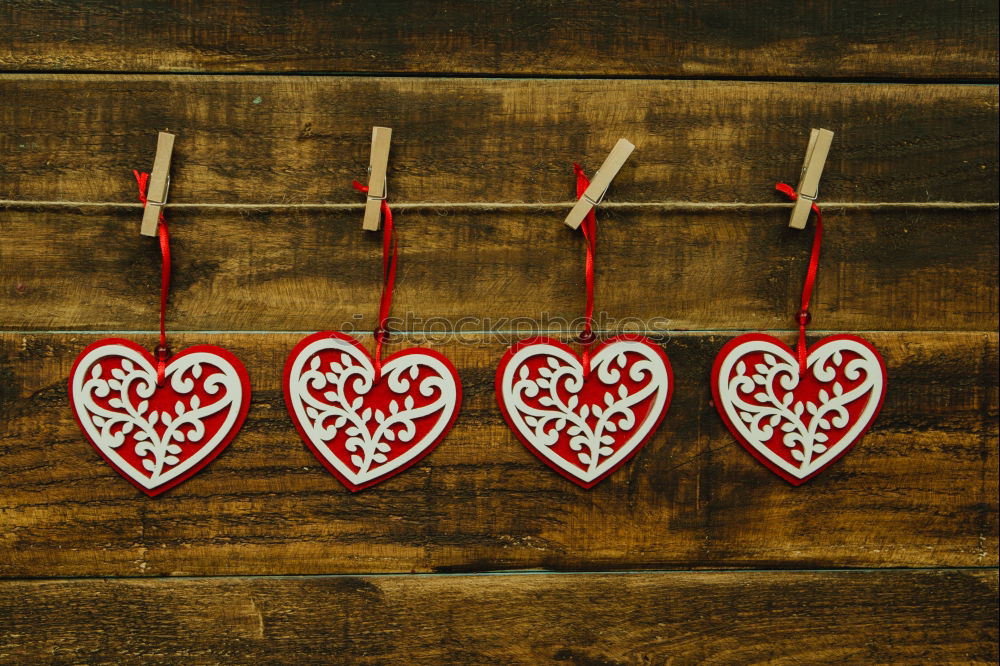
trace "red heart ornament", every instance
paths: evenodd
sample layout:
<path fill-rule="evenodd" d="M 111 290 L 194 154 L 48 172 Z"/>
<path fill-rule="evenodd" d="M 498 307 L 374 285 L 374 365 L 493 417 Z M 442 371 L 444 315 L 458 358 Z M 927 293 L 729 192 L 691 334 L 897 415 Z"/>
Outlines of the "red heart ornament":
<path fill-rule="evenodd" d="M 773 472 L 796 487 L 820 473 L 852 448 L 872 424 L 882 405 L 886 389 L 886 368 L 878 352 L 867 340 L 851 335 L 836 335 L 823 338 L 808 350 L 806 374 L 801 377 L 799 362 L 794 352 L 777 338 L 761 334 L 746 334 L 733 339 L 722 348 L 713 366 L 712 386 L 716 407 L 726 425 L 743 447 Z"/>
<path fill-rule="evenodd" d="M 662 421 L 672 397 L 673 381 L 671 366 L 663 350 L 650 339 L 640 336 L 618 336 L 599 345 L 592 351 L 590 374 L 584 379 L 581 359 L 571 348 L 559 341 L 543 337 L 524 340 L 512 346 L 501 360 L 496 377 L 497 400 L 507 423 L 521 442 L 547 465 L 569 480 L 585 488 L 590 488 L 606 478 L 633 456 L 649 439 Z"/>
<path fill-rule="evenodd" d="M 146 350 L 129 340 L 109 338 L 92 343 L 76 359 L 69 379 L 69 396 L 74 415 L 81 429 L 95 450 L 122 476 L 149 496 L 155 496 L 193 476 L 225 449 L 241 427 L 249 407 L 250 387 L 246 370 L 237 358 L 225 349 L 209 345 L 192 346 L 173 356 L 166 364 L 163 387 L 157 387 L 156 360 Z"/>
<path fill-rule="evenodd" d="M 299 434 L 320 462 L 351 491 L 358 491 L 376 484 L 409 468 L 431 452 L 451 429 L 461 402 L 461 384 L 456 371 L 446 357 L 431 349 L 411 348 L 397 352 L 382 364 L 381 376 L 377 378 L 371 357 L 358 341 L 348 335 L 327 331 L 305 337 L 292 351 L 285 365 L 284 390 L 287 407 Z"/>

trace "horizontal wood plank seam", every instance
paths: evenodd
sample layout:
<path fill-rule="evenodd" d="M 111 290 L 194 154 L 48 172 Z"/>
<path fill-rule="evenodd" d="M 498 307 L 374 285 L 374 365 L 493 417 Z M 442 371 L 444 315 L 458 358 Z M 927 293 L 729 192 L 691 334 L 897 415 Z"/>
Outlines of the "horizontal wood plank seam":
<path fill-rule="evenodd" d="M 0 76 L 104 76 L 239 77 L 289 77 L 416 79 L 420 78 L 516 80 L 594 80 L 671 82 L 676 81 L 790 83 L 963 85 L 993 85 L 1000 81 L 999 77 L 923 77 L 919 75 L 894 77 L 778 76 L 754 75 L 666 75 L 602 73 L 554 73 L 534 74 L 530 72 L 497 72 L 486 70 L 455 72 L 430 70 L 418 72 L 406 71 L 321 71 L 312 70 L 267 72 L 263 71 L 207 70 L 94 70 L 64 69 L 12 70 L 0 69 Z"/>
<path fill-rule="evenodd" d="M 686 575 L 797 574 L 879 574 L 891 572 L 899 573 L 998 572 L 997 566 L 951 566 L 941 567 L 926 566 L 922 567 L 907 567 L 809 568 L 651 569 L 599 570 L 581 570 L 565 571 L 540 569 L 455 572 L 417 572 L 326 574 L 279 574 L 151 576 L 107 576 L 30 577 L 0 578 L 0 586 L 6 583 L 47 582 L 69 583 L 74 582 L 91 582 L 96 580 L 149 582 L 255 580 L 342 579 L 375 578 L 384 579 L 407 578 L 438 578 L 517 576 L 560 576 L 613 575 L 617 576 L 648 575 Z"/>

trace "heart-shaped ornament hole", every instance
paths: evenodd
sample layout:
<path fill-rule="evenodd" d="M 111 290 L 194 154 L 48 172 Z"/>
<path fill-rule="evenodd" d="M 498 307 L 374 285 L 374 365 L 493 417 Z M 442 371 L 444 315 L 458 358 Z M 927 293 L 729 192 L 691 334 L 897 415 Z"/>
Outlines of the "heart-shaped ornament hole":
<path fill-rule="evenodd" d="M 193 476 L 226 448 L 243 423 L 249 406 L 250 386 L 246 370 L 237 358 L 225 349 L 209 345 L 192 346 L 173 356 L 166 364 L 163 386 L 157 387 L 156 361 L 148 351 L 128 340 L 110 338 L 90 344 L 78 357 L 70 374 L 69 397 L 75 418 L 92 446 L 121 475 L 149 496 L 155 496 Z"/>
<path fill-rule="evenodd" d="M 339 333 L 326 331 L 314 334 L 302 340 L 291 353 L 285 366 L 284 389 L 287 407 L 301 437 L 327 469 L 352 491 L 367 488 L 407 469 L 431 452 L 450 430 L 461 402 L 461 385 L 456 371 L 447 358 L 433 350 L 422 348 L 405 349 L 393 355 L 382 364 L 381 376 L 377 378 L 371 357 L 357 340 Z"/>
<path fill-rule="evenodd" d="M 581 359 L 571 348 L 561 342 L 543 337 L 524 340 L 510 348 L 499 365 L 496 378 L 497 399 L 506 421 L 521 442 L 552 469 L 582 487 L 590 488 L 606 478 L 633 456 L 649 439 L 662 421 L 671 400 L 673 385 L 672 370 L 665 353 L 653 341 L 641 336 L 617 336 L 596 347 L 591 356 L 590 373 L 585 380 Z"/>
<path fill-rule="evenodd" d="M 849 335 L 835 335 L 820 340 L 808 351 L 806 373 L 801 377 L 798 359 L 789 347 L 774 337 L 761 334 L 748 334 L 732 339 L 720 352 L 713 367 L 712 384 L 716 407 L 730 431 L 751 454 L 776 474 L 796 486 L 812 478 L 849 451 L 869 428 L 880 410 L 886 390 L 886 370 L 882 358 L 872 345 L 860 337 Z"/>

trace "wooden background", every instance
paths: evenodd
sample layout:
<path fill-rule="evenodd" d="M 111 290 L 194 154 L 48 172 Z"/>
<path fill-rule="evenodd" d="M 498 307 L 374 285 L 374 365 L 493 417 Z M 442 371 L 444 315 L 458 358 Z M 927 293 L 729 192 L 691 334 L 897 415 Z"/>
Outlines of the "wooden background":
<path fill-rule="evenodd" d="M 85 344 L 113 332 L 153 346 L 159 265 L 156 241 L 138 236 L 139 210 L 0 206 L 0 661 L 23 663 L 497 663 L 996 662 L 998 578 L 998 14 L 995 0 L 745 2 L 366 2 L 8 0 L 0 5 L 0 199 L 131 202 L 135 195 L 130 169 L 151 167 L 157 129 L 177 132 L 172 202 L 359 202 L 349 180 L 364 177 L 372 124 L 394 127 L 389 193 L 393 202 L 561 202 L 573 195 L 572 161 L 593 170 L 622 135 L 638 147 L 608 196 L 615 202 L 775 203 L 774 181 L 795 181 L 811 126 L 837 132 L 822 184 L 823 201 L 873 204 L 862 209 L 831 206 L 813 310 L 815 331 L 859 331 L 883 351 L 891 379 L 882 415 L 855 450 L 814 482 L 792 489 L 736 445 L 710 404 L 709 367 L 724 341 L 746 330 L 772 330 L 789 341 L 811 235 L 787 229 L 787 208 L 700 210 L 613 209 L 602 212 L 597 301 L 611 329 L 627 318 L 661 318 L 649 327 L 672 359 L 677 385 L 666 423 L 636 459 L 592 491 L 581 490 L 545 468 L 514 439 L 494 403 L 492 377 L 516 317 L 578 317 L 582 310 L 582 240 L 561 225 L 562 210 L 399 210 L 400 272 L 394 315 L 414 314 L 454 331 L 428 340 L 457 363 L 467 397 L 453 432 L 423 464 L 367 492 L 347 493 L 308 453 L 285 414 L 279 373 L 288 351 L 305 332 L 348 325 L 371 330 L 379 281 L 379 240 L 360 231 L 360 211 L 171 209 L 175 277 L 169 319 L 175 348 L 203 341 L 230 347 L 250 370 L 255 394 L 247 423 L 228 451 L 196 477 L 154 501 L 140 495 L 92 452 L 71 418 L 65 388 L 70 365 Z M 393 345 L 426 341 L 415 322 Z M 896 205 L 944 201 L 960 207 Z"/>

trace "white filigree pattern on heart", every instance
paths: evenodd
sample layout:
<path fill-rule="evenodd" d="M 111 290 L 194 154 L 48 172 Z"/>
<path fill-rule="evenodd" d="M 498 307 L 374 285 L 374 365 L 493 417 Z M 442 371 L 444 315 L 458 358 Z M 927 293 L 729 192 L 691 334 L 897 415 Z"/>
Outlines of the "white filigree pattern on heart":
<path fill-rule="evenodd" d="M 391 400 L 384 413 L 380 408 L 363 407 L 363 396 L 372 389 L 375 379 L 374 367 L 369 356 L 351 341 L 336 337 L 322 337 L 307 345 L 295 358 L 288 376 L 288 390 L 290 402 L 301 427 L 325 460 L 354 485 L 361 486 L 404 466 L 435 443 L 450 425 L 458 404 L 458 389 L 452 370 L 436 356 L 418 352 L 396 355 L 382 365 L 382 378 L 391 392 L 400 396 L 400 400 Z M 410 444 L 418 431 L 414 420 L 434 415 L 438 418 L 424 435 L 398 456 L 389 457 L 395 443 Z M 344 444 L 356 469 L 347 466 L 329 447 L 342 429 L 347 437 Z M 421 380 L 417 389 L 421 396 L 435 399 L 424 405 L 416 406 L 410 392 L 413 381 L 419 376 L 421 366 L 432 373 Z M 318 353 L 331 350 L 339 352 L 338 359 L 322 367 Z M 357 397 L 350 401 L 344 392 L 348 384 Z M 322 399 L 317 398 L 310 390 L 322 392 Z"/>
<path fill-rule="evenodd" d="M 669 373 L 662 357 L 646 343 L 619 339 L 600 348 L 591 360 L 591 372 L 608 390 L 604 393 L 603 406 L 581 404 L 577 395 L 584 387 L 583 367 L 579 358 L 567 349 L 544 343 L 525 345 L 513 354 L 504 369 L 501 381 L 502 396 L 511 423 L 531 446 L 560 469 L 585 482 L 593 481 L 612 469 L 631 454 L 658 424 L 670 392 Z M 571 446 L 583 468 L 565 459 L 551 450 L 565 427 Z M 546 356 L 546 367 L 540 367 L 538 377 L 531 377 L 526 362 L 535 356 Z M 632 407 L 651 397 L 653 401 L 644 420 L 638 421 Z M 625 370 L 632 382 L 640 385 L 632 392 L 621 380 Z M 616 437 L 611 433 L 628 434 L 628 438 L 615 449 Z M 530 405 L 524 398 L 537 398 L 544 409 Z M 564 402 L 560 391 L 570 395 Z M 593 424 L 587 421 L 596 418 Z"/>
<path fill-rule="evenodd" d="M 118 343 L 94 348 L 79 360 L 71 385 L 74 408 L 84 431 L 101 452 L 115 463 L 116 467 L 144 488 L 154 489 L 180 476 L 197 465 L 227 437 L 238 417 L 243 400 L 241 379 L 236 370 L 224 359 L 209 352 L 194 352 L 176 357 L 166 366 L 165 379 L 176 394 L 187 395 L 194 391 L 207 365 L 218 370 L 206 376 L 200 387 L 203 392 L 220 398 L 204 406 L 197 395 L 191 395 L 187 407 L 179 399 L 171 410 L 150 410 L 150 401 L 156 390 L 156 371 L 144 353 Z M 117 453 L 130 434 L 134 449 L 148 475 L 144 474 Z M 202 441 L 205 435 L 204 419 L 226 409 L 225 421 L 207 441 Z M 106 373 L 101 360 L 120 360 L 120 366 Z M 198 447 L 188 458 L 178 458 L 185 446 Z M 99 404 L 94 398 L 106 399 L 113 395 L 107 402 L 109 409 Z M 158 424 L 166 427 L 160 434 L 156 428 Z M 138 403 L 129 393 L 134 390 Z"/>
<path fill-rule="evenodd" d="M 794 390 L 800 383 L 799 360 L 781 345 L 763 339 L 753 339 L 732 348 L 719 368 L 718 383 L 719 398 L 730 422 L 748 443 L 775 465 L 797 479 L 805 478 L 822 468 L 852 444 L 865 431 L 879 407 L 885 381 L 882 365 L 871 349 L 853 339 L 833 339 L 813 349 L 807 357 L 807 369 L 818 382 L 832 385 L 819 391 L 816 403 L 795 398 Z M 766 446 L 779 427 L 784 434 L 782 441 L 798 464 L 793 464 Z M 748 372 L 744 356 L 762 352 L 764 360 Z M 859 400 L 866 400 L 858 417 L 851 420 L 847 406 Z M 828 446 L 830 428 L 848 428 L 836 443 Z M 850 382 L 861 381 L 847 392 L 837 379 L 839 369 Z M 844 352 L 857 354 L 844 364 Z M 778 386 L 785 395 L 778 399 Z M 752 394 L 753 402 L 743 398 Z"/>

